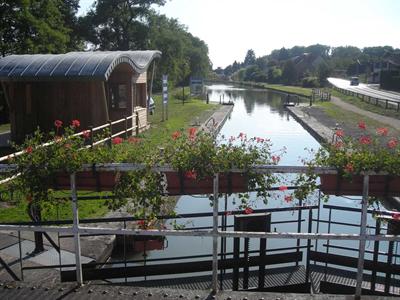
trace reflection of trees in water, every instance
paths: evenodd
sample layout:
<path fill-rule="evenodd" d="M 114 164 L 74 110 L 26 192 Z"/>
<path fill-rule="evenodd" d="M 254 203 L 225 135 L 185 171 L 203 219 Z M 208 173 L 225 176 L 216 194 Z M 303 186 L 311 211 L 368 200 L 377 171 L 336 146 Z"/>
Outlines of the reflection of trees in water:
<path fill-rule="evenodd" d="M 214 101 L 219 101 L 220 95 L 224 95 L 223 100 L 226 102 L 230 101 L 236 102 L 243 101 L 247 114 L 252 114 L 256 106 L 256 105 L 261 107 L 266 106 L 270 108 L 274 112 L 278 113 L 282 117 L 287 116 L 288 115 L 283 106 L 285 99 L 282 99 L 282 94 L 266 90 L 257 90 L 248 89 L 244 90 L 211 90 L 211 93 L 216 96 L 213 97 Z"/>

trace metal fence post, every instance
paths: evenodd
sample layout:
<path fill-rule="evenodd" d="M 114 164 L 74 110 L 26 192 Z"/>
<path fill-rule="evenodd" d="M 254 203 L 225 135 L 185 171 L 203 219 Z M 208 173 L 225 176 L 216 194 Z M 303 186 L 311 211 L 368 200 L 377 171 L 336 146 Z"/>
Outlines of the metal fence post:
<path fill-rule="evenodd" d="M 219 209 L 218 207 L 219 179 L 219 175 L 218 173 L 214 175 L 213 186 L 213 197 L 214 195 L 213 204 L 213 251 L 212 274 L 212 291 L 213 293 L 217 293 L 218 289 L 218 213 Z"/>
<path fill-rule="evenodd" d="M 73 222 L 74 243 L 75 249 L 76 272 L 77 281 L 78 285 L 83 285 L 83 279 L 81 259 L 80 235 L 79 232 L 79 221 L 77 197 L 76 184 L 76 175 L 77 174 L 73 173 L 70 175 L 71 191 L 72 200 Z"/>
<path fill-rule="evenodd" d="M 363 182 L 363 194 L 362 203 L 361 226 L 360 230 L 359 253 L 357 275 L 356 289 L 355 298 L 360 300 L 362 289 L 363 274 L 364 264 L 365 249 L 366 241 L 366 233 L 367 217 L 368 201 L 369 179 L 369 175 L 364 175 Z"/>

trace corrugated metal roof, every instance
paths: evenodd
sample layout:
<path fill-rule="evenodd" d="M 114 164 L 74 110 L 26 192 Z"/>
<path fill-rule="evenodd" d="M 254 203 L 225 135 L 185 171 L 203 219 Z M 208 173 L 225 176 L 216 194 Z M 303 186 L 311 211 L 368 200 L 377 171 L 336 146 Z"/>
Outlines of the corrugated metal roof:
<path fill-rule="evenodd" d="M 57 80 L 107 80 L 114 68 L 121 63 L 128 63 L 138 73 L 142 73 L 146 71 L 150 63 L 156 58 L 161 57 L 161 51 L 107 51 L 103 52 L 99 51 L 91 52 L 71 52 L 64 54 L 46 54 L 24 55 L 11 55 L 0 59 L 0 80 L 5 81 Z"/>

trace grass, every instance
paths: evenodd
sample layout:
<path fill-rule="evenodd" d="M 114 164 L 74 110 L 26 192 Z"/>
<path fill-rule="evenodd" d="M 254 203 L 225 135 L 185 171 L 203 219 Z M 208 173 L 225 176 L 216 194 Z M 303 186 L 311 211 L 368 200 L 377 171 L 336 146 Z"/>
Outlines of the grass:
<path fill-rule="evenodd" d="M 162 104 L 161 95 L 156 95 L 153 97 L 155 102 L 155 113 L 148 118 L 152 128 L 141 134 L 141 137 L 152 146 L 156 147 L 161 145 L 169 139 L 174 131 L 183 130 L 193 125 L 193 122 L 198 118 L 199 122 L 205 121 L 219 106 L 214 104 L 207 104 L 203 101 L 193 98 L 185 100 L 184 106 L 181 101 L 175 97 L 181 95 L 178 90 L 170 92 L 170 96 L 168 110 L 168 120 L 162 120 Z M 5 201 L 8 195 L 4 193 L 0 199 L 0 222 L 7 222 L 30 221 L 26 212 L 27 208 L 27 202 L 22 200 L 14 203 Z M 99 199 L 95 200 L 79 201 L 79 214 L 81 219 L 88 218 L 102 217 L 109 211 L 104 200 Z M 69 201 L 59 203 L 57 215 L 57 208 L 47 209 L 43 214 L 43 219 L 49 220 L 64 219 L 72 219 L 72 214 L 71 205 Z M 65 197 L 70 194 L 66 191 L 64 192 L 57 192 L 57 196 Z M 91 193 L 91 195 L 100 195 L 97 193 Z M 80 193 L 86 195 L 89 193 Z"/>
<path fill-rule="evenodd" d="M 10 131 L 10 123 L 6 123 L 8 124 L 1 124 L 0 127 L 0 133 L 1 133 L 5 132 Z"/>
<path fill-rule="evenodd" d="M 375 134 L 375 128 L 383 127 L 387 127 L 390 131 L 390 136 L 399 136 L 400 132 L 394 128 L 384 123 L 379 122 L 373 119 L 367 117 L 341 108 L 330 102 L 318 102 L 318 106 L 322 108 L 325 113 L 331 118 L 335 120 L 339 123 L 345 124 L 350 127 L 357 126 L 358 121 L 363 120 L 366 124 L 370 134 Z"/>
<path fill-rule="evenodd" d="M 215 110 L 219 108 L 219 105 L 211 104 L 206 104 L 204 101 L 194 98 L 187 100 L 182 105 L 182 100 L 178 99 L 173 95 L 178 93 L 176 92 L 171 94 L 168 105 L 168 120 L 162 120 L 162 104 L 161 95 L 155 95 L 154 98 L 156 109 L 154 114 L 150 116 L 149 121 L 151 124 L 151 128 L 145 132 L 142 135 L 146 142 L 152 145 L 159 145 L 170 139 L 173 132 L 195 125 L 196 120 L 201 123 L 205 121 Z"/>
<path fill-rule="evenodd" d="M 342 100 L 351 104 L 367 111 L 373 112 L 382 115 L 395 118 L 400 118 L 400 113 L 393 109 L 385 109 L 384 107 L 378 106 L 374 104 L 366 102 L 364 102 L 359 98 L 355 96 L 346 95 L 338 91 L 331 89 L 331 92 L 332 96 L 338 97 Z"/>
<path fill-rule="evenodd" d="M 290 86 L 274 84 L 264 84 L 265 87 L 269 89 L 274 90 L 290 93 L 299 95 L 309 97 L 312 95 L 312 90 L 311 88 L 307 88 L 295 86 Z"/>

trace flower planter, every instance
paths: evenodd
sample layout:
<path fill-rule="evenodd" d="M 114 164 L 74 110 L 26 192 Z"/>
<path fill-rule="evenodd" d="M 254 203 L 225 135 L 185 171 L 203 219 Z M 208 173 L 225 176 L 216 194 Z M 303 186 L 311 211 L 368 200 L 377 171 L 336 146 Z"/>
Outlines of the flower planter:
<path fill-rule="evenodd" d="M 186 178 L 182 173 L 176 172 L 166 172 L 167 184 L 167 190 L 169 195 L 180 195 L 203 194 L 209 194 L 213 193 L 213 177 L 207 177 L 203 179 L 196 179 Z M 224 173 L 219 175 L 219 192 L 224 193 L 233 193 L 248 192 L 248 175 L 241 173 Z"/>
<path fill-rule="evenodd" d="M 135 236 L 134 238 L 133 247 L 133 251 L 141 253 L 142 252 L 156 250 L 163 250 L 164 248 L 164 243 L 165 237 L 161 236 Z"/>
<path fill-rule="evenodd" d="M 320 175 L 321 183 L 320 189 L 324 194 L 331 195 L 362 195 L 363 187 L 363 176 L 355 175 L 350 179 L 341 177 L 340 175 L 328 174 Z M 377 196 L 375 197 L 384 196 L 400 196 L 400 177 L 394 176 L 373 175 L 369 177 L 369 196 Z"/>
<path fill-rule="evenodd" d="M 83 171 L 76 173 L 76 187 L 78 190 L 99 191 L 112 191 L 117 181 L 116 172 L 110 171 L 103 171 L 99 172 L 97 171 Z M 54 185 L 55 189 L 64 190 L 71 188 L 70 183 L 70 174 L 66 173 L 60 173 L 55 176 L 54 181 Z"/>

